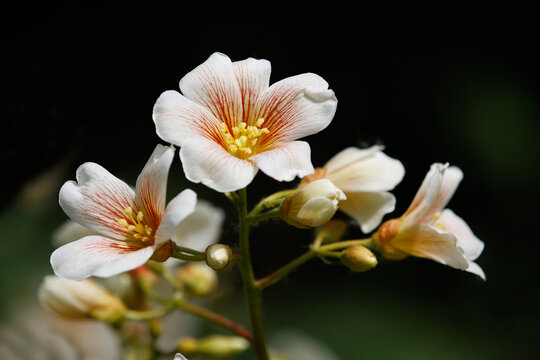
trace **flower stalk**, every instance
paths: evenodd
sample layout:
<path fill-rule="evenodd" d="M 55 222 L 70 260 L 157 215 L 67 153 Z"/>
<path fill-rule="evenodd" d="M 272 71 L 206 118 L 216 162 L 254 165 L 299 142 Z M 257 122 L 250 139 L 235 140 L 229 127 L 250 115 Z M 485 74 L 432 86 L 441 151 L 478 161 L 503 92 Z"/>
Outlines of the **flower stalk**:
<path fill-rule="evenodd" d="M 261 309 L 261 290 L 256 283 L 253 271 L 250 253 L 249 242 L 249 232 L 250 224 L 248 220 L 247 205 L 247 193 L 245 188 L 239 191 L 238 211 L 239 215 L 239 241 L 240 253 L 242 257 L 238 263 L 238 265 L 244 285 L 244 290 L 253 336 L 252 342 L 257 360 L 269 360 L 268 349 L 267 351 Z"/>

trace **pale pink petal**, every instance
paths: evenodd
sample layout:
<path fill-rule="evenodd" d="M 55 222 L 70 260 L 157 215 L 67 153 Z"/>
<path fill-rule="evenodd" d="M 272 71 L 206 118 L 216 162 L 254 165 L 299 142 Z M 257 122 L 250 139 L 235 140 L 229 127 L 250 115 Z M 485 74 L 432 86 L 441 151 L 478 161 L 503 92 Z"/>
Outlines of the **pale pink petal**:
<path fill-rule="evenodd" d="M 225 214 L 223 210 L 214 206 L 210 203 L 203 200 L 199 200 L 193 213 L 183 220 L 176 228 L 172 240 L 179 245 L 203 252 L 208 246 L 217 242 L 221 233 L 223 222 L 225 218 Z"/>
<path fill-rule="evenodd" d="M 317 74 L 307 73 L 284 79 L 272 85 L 261 94 L 257 103 L 257 112 L 254 118 L 264 120 L 263 126 L 271 132 L 262 140 L 261 145 L 269 147 L 276 143 L 291 141 L 319 132 L 329 125 L 336 111 L 337 101 L 333 91 L 328 89 L 328 83 Z"/>
<path fill-rule="evenodd" d="M 130 206 L 133 207 L 135 194 L 132 188 L 111 174 L 107 170 L 95 163 L 85 163 L 78 168 L 76 176 L 78 182 L 70 181 L 65 183 L 60 190 L 59 199 L 60 206 L 69 217 L 85 227 L 105 236 L 121 240 L 126 236 L 125 227 L 118 225 L 118 220 L 125 217 L 124 209 Z"/>
<path fill-rule="evenodd" d="M 432 207 L 432 206 L 439 194 L 443 182 L 445 169 L 448 167 L 448 164 L 434 163 L 431 166 L 413 200 L 411 204 L 403 216 L 403 222 L 402 227 L 405 228 L 415 225 L 420 221 Z"/>
<path fill-rule="evenodd" d="M 255 164 L 267 175 L 279 181 L 289 181 L 294 180 L 295 176 L 302 177 L 313 173 L 314 169 L 311 162 L 311 152 L 309 144 L 303 141 L 295 141 L 283 144 L 271 150 L 265 151 L 249 158 Z"/>
<path fill-rule="evenodd" d="M 442 210 L 448 203 L 455 192 L 459 184 L 463 178 L 463 172 L 458 167 L 453 166 L 443 169 L 443 178 L 439 190 L 437 194 L 431 203 L 431 205 L 428 209 L 424 215 L 419 221 L 428 223 L 432 220 L 434 215 Z"/>
<path fill-rule="evenodd" d="M 257 100 L 262 91 L 268 88 L 271 70 L 270 62 L 266 60 L 259 60 L 251 58 L 246 59 L 246 60 L 234 62 L 232 64 L 239 86 L 242 98 L 243 112 L 243 121 L 250 125 L 259 120 L 254 118 L 254 111 Z"/>
<path fill-rule="evenodd" d="M 465 270 L 469 266 L 467 261 L 457 246 L 457 238 L 451 234 L 441 231 L 429 225 L 423 224 L 418 224 L 407 229 L 400 230 L 396 236 L 390 240 L 389 244 L 400 251 L 413 256 L 430 259 L 457 269 Z"/>
<path fill-rule="evenodd" d="M 161 145 L 157 145 L 139 176 L 136 183 L 136 203 L 139 210 L 143 211 L 148 225 L 155 229 L 158 225 L 161 218 L 165 210 L 167 184 L 169 169 L 174 157 L 174 148 Z"/>
<path fill-rule="evenodd" d="M 466 271 L 474 274 L 478 276 L 484 280 L 485 282 L 486 280 L 486 276 L 482 268 L 477 264 L 475 262 L 469 261 L 469 265 Z"/>
<path fill-rule="evenodd" d="M 245 187 L 252 181 L 258 169 L 251 161 L 237 158 L 230 154 L 221 146 L 214 142 L 199 138 L 188 141 L 180 148 L 180 157 L 186 178 L 191 181 L 197 183 L 201 182 L 205 185 L 219 192 L 226 192 L 235 191 Z"/>
<path fill-rule="evenodd" d="M 347 199 L 340 202 L 339 205 L 339 209 L 356 220 L 363 232 L 368 233 L 375 229 L 380 223 L 385 214 L 392 212 L 394 210 L 396 201 L 394 195 L 387 192 L 345 192 Z"/>
<path fill-rule="evenodd" d="M 78 240 L 64 245 L 53 252 L 50 259 L 51 264 L 54 271 L 57 276 L 73 280 L 81 280 L 91 276 L 106 277 L 114 276 L 123 272 L 131 270 L 144 264 L 152 255 L 156 246 L 150 246 L 142 248 L 130 246 L 128 243 L 114 240 L 99 236 L 88 236 Z"/>
<path fill-rule="evenodd" d="M 169 90 L 162 93 L 155 103 L 153 110 L 153 118 L 158 136 L 163 140 L 181 147 L 184 142 L 196 136 L 206 138 L 217 142 L 221 141 L 220 121 L 207 109 L 200 105 L 188 99 L 176 91 Z"/>
<path fill-rule="evenodd" d="M 434 226 L 457 237 L 457 245 L 462 251 L 468 260 L 474 260 L 478 258 L 484 249 L 484 243 L 475 236 L 465 221 L 449 209 L 444 209 L 434 224 Z"/>
<path fill-rule="evenodd" d="M 178 224 L 194 211 L 197 200 L 197 196 L 195 192 L 190 189 L 186 189 L 172 199 L 168 204 L 166 208 L 165 213 L 157 230 L 155 236 L 155 243 L 158 244 L 171 239 Z"/>
<path fill-rule="evenodd" d="M 345 192 L 372 192 L 392 190 L 403 178 L 405 171 L 401 162 L 388 156 L 382 152 L 382 146 L 373 146 L 366 149 L 362 149 L 351 147 L 340 152 L 327 162 L 324 167 L 326 170 L 326 178 L 330 179 L 337 186 Z"/>
<path fill-rule="evenodd" d="M 224 122 L 230 127 L 234 126 L 240 122 L 243 114 L 242 97 L 240 89 L 231 60 L 226 55 L 219 53 L 213 53 L 206 61 L 184 76 L 180 81 L 180 88 L 184 96 L 208 109 L 218 119 Z"/>

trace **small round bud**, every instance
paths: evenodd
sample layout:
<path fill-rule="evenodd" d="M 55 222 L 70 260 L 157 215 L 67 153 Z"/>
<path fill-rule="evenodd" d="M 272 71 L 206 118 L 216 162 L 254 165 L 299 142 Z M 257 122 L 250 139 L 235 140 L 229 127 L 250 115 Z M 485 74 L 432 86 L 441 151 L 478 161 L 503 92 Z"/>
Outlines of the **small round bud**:
<path fill-rule="evenodd" d="M 177 273 L 177 277 L 183 287 L 190 295 L 197 296 L 204 296 L 210 294 L 215 288 L 217 284 L 217 273 L 204 263 L 200 262 L 190 262 L 180 267 Z"/>
<path fill-rule="evenodd" d="M 340 258 L 341 262 L 351 270 L 355 272 L 363 272 L 371 269 L 375 267 L 378 263 L 376 257 L 370 250 L 363 246 L 354 246 L 347 249 L 342 252 Z"/>
<path fill-rule="evenodd" d="M 230 263 L 232 259 L 232 251 L 230 247 L 226 245 L 222 244 L 214 244 L 207 247 L 205 253 L 206 261 L 207 265 L 216 271 L 221 271 L 225 269 Z"/>
<path fill-rule="evenodd" d="M 186 356 L 191 357 L 195 356 L 199 354 L 199 341 L 196 339 L 192 337 L 186 337 L 179 339 L 177 345 L 177 349 L 178 351 Z"/>
<path fill-rule="evenodd" d="M 121 318 L 125 312 L 126 308 L 123 302 L 116 296 L 105 289 L 93 280 L 87 279 L 80 281 L 74 281 L 53 276 L 46 276 L 39 290 L 38 296 L 41 303 L 44 307 L 57 314 L 64 317 L 78 319 L 93 318 L 107 322 L 115 322 Z"/>
<path fill-rule="evenodd" d="M 285 199 L 280 208 L 283 218 L 292 225 L 302 228 L 311 228 L 321 226 L 330 220 L 337 210 L 339 201 L 347 199 L 345 194 L 328 179 L 320 179 L 309 183 Z"/>
<path fill-rule="evenodd" d="M 245 350 L 249 347 L 249 342 L 245 339 L 241 337 L 235 336 L 211 335 L 200 340 L 199 346 L 200 354 L 206 355 L 212 357 L 220 358 L 225 357 L 229 357 L 237 354 Z"/>

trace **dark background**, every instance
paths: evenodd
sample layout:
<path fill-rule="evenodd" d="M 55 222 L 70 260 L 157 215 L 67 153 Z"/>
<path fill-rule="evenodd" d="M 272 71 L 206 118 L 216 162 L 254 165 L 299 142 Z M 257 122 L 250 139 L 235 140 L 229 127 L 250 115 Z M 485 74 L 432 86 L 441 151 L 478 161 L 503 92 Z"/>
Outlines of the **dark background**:
<path fill-rule="evenodd" d="M 265 293 L 265 316 L 269 328 L 293 327 L 314 336 L 335 350 L 344 359 L 481 359 L 534 358 L 537 334 L 539 293 L 536 263 L 540 248 L 536 227 L 538 222 L 539 134 L 539 7 L 526 4 L 457 3 L 422 6 L 363 3 L 356 8 L 316 7 L 313 2 L 297 3 L 299 10 L 275 2 L 249 12 L 239 5 L 219 6 L 163 3 L 145 7 L 110 5 L 96 1 L 83 6 L 45 3 L 16 5 L 3 12 L 1 24 L 2 48 L 0 79 L 1 148 L 0 287 L 4 315 L 17 299 L 34 294 L 40 276 L 51 271 L 47 261 L 52 248 L 49 235 L 65 218 L 55 201 L 59 185 L 73 177 L 77 165 L 92 160 L 132 183 L 159 139 L 150 116 L 154 102 L 163 90 L 178 89 L 178 80 L 217 50 L 226 54 L 234 61 L 251 57 L 269 59 L 272 64 L 272 82 L 304 72 L 315 72 L 327 80 L 339 99 L 338 110 L 329 128 L 309 138 L 314 166 L 320 166 L 344 147 L 383 144 L 388 154 L 402 161 L 408 173 L 395 191 L 398 216 L 405 210 L 432 162 L 449 162 L 462 168 L 466 176 L 449 207 L 465 219 L 487 248 L 477 262 L 485 269 L 488 281 L 484 283 L 472 275 L 419 259 L 382 263 L 370 273 L 352 274 L 344 268 L 313 261 Z M 310 242 L 311 233 L 272 223 L 254 231 L 253 250 L 257 274 L 263 275 L 301 253 Z M 171 171 L 170 192 L 190 186 L 202 197 L 223 206 L 228 212 L 224 242 L 234 238 L 234 210 L 220 195 L 202 186 L 186 182 L 177 157 Z M 251 201 L 292 184 L 277 183 L 259 172 L 249 191 Z M 230 312 L 233 302 L 219 305 Z M 350 236 L 360 236 L 352 229 Z"/>

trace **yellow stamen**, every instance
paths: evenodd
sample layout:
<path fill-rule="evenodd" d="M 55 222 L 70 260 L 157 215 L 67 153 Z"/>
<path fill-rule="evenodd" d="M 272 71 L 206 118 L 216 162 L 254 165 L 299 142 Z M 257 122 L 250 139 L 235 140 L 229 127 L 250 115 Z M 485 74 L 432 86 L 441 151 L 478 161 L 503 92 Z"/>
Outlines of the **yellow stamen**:
<path fill-rule="evenodd" d="M 124 210 L 124 214 L 126 214 L 129 219 L 122 218 L 118 220 L 118 224 L 126 229 L 133 239 L 137 240 L 143 243 L 150 241 L 151 239 L 150 237 L 153 231 L 151 227 L 144 223 L 144 215 L 142 211 L 138 211 L 135 218 L 132 208 L 128 206 Z"/>
<path fill-rule="evenodd" d="M 261 118 L 256 121 L 255 125 L 248 125 L 244 122 L 243 122 L 229 130 L 226 124 L 223 122 L 219 125 L 224 136 L 225 146 L 229 153 L 241 159 L 245 159 L 257 153 L 256 145 L 259 143 L 259 137 L 270 132 L 267 128 L 259 128 L 264 123 L 264 119 Z"/>

